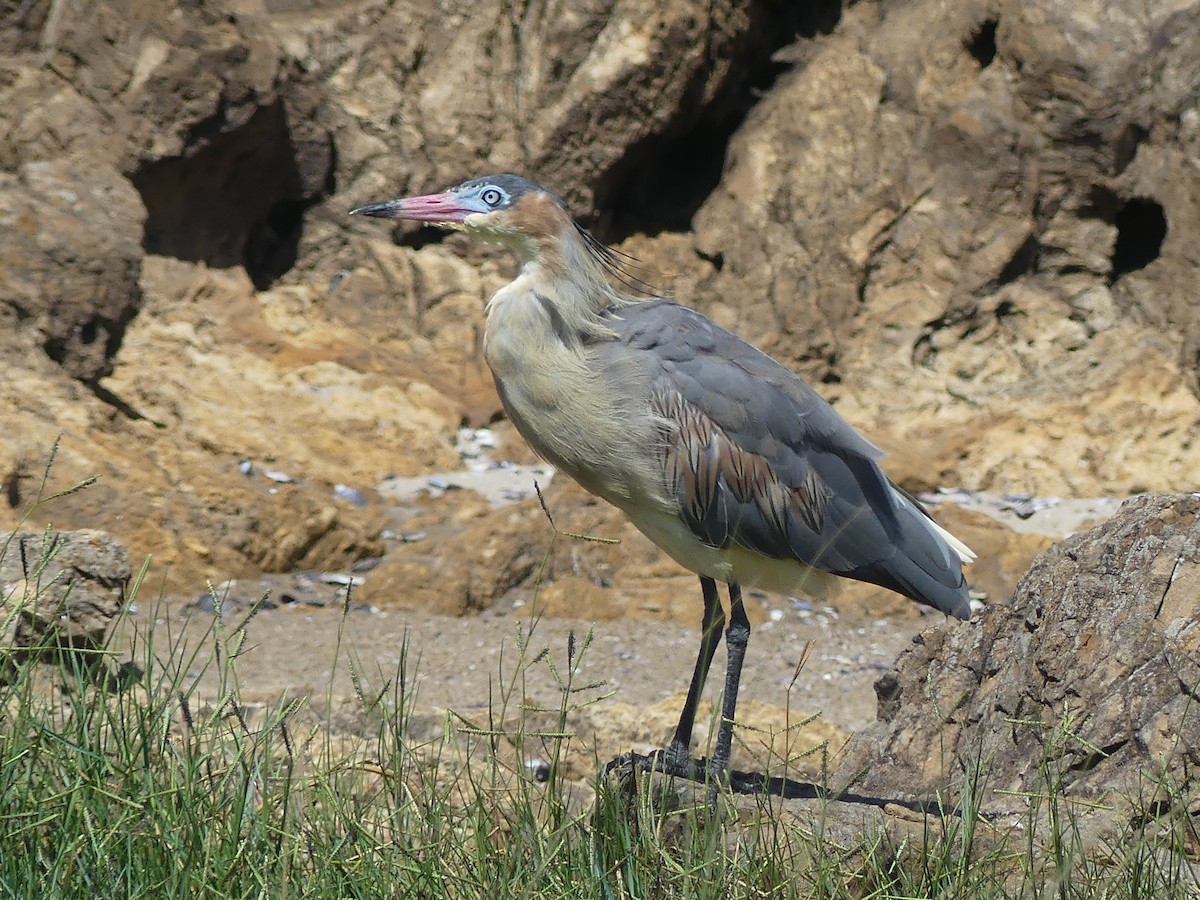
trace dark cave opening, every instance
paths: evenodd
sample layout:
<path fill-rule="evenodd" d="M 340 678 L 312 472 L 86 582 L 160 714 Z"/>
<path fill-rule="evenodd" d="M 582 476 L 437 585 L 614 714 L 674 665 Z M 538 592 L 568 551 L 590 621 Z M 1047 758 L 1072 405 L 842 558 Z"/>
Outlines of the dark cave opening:
<path fill-rule="evenodd" d="M 730 140 L 756 103 L 794 63 L 775 60 L 775 53 L 799 40 L 830 33 L 841 20 L 843 0 L 822 0 L 813 3 L 795 4 L 756 3 L 750 10 L 756 21 L 717 96 L 705 106 L 693 105 L 673 128 L 640 142 L 596 189 L 596 204 L 600 217 L 594 228 L 599 238 L 616 244 L 636 232 L 654 235 L 664 231 L 684 231 L 720 181 Z"/>
<path fill-rule="evenodd" d="M 130 176 L 148 210 L 142 246 L 150 253 L 205 263 L 215 268 L 243 266 L 257 289 L 266 289 L 296 264 L 306 210 L 332 192 L 333 145 L 299 148 L 294 140 L 282 99 L 256 109 L 244 123 L 224 131 L 200 123 L 193 131 L 197 141 L 184 154 L 146 164 Z"/>
<path fill-rule="evenodd" d="M 1114 219 L 1117 235 L 1111 256 L 1109 283 L 1113 283 L 1126 274 L 1144 268 L 1159 257 L 1168 229 L 1168 223 L 1163 206 L 1152 198 L 1134 197 L 1123 204 L 1117 211 Z"/>
<path fill-rule="evenodd" d="M 987 68 L 994 60 L 997 54 L 997 48 L 996 37 L 999 20 L 992 18 L 981 23 L 966 43 L 966 49 L 977 62 L 981 68 Z"/>
<path fill-rule="evenodd" d="M 641 163 L 626 174 L 622 181 L 597 197 L 597 203 L 605 211 L 596 229 L 604 240 L 617 243 L 634 233 L 653 235 L 666 231 L 684 231 L 689 228 L 693 217 L 718 184 L 723 170 L 728 143 L 737 125 L 719 122 L 700 125 L 679 138 L 650 141 Z"/>

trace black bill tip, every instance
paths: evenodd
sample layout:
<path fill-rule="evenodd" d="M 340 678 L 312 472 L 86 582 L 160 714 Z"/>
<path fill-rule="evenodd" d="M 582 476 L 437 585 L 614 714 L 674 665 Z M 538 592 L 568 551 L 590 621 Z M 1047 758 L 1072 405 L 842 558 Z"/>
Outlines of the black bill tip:
<path fill-rule="evenodd" d="M 401 202 L 394 200 L 369 204 L 350 210 L 349 215 L 359 215 L 382 218 L 395 218 L 401 209 Z"/>

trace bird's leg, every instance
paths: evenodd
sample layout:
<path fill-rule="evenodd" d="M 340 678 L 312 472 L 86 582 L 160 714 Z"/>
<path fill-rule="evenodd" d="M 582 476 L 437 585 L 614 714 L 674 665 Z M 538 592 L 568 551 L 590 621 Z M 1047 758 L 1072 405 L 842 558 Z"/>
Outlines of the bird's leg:
<path fill-rule="evenodd" d="M 712 578 L 700 576 L 704 605 L 701 642 L 686 700 L 672 741 L 663 754 L 663 760 L 668 767 L 681 773 L 691 768 L 690 747 L 697 708 L 724 624 L 724 618 L 716 583 Z"/>
<path fill-rule="evenodd" d="M 732 582 L 728 585 L 730 600 L 730 623 L 726 633 L 727 663 L 721 720 L 719 725 L 715 749 L 708 768 L 710 777 L 719 778 L 724 776 L 731 754 L 732 735 L 742 667 L 751 628 L 743 604 L 739 585 Z"/>
<path fill-rule="evenodd" d="M 694 780 L 702 780 L 705 772 L 691 759 L 690 746 L 697 708 L 713 658 L 724 627 L 724 617 L 716 584 L 712 578 L 700 576 L 704 604 L 701 641 L 688 694 L 673 737 L 667 748 L 647 756 L 630 752 L 609 762 L 604 771 L 631 766 L 636 770 L 653 771 Z"/>

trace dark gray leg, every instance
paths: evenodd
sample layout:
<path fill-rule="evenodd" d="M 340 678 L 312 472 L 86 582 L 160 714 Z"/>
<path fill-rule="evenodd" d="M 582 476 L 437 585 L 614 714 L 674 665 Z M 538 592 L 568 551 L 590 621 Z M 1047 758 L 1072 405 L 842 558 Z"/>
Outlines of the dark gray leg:
<path fill-rule="evenodd" d="M 673 739 L 663 755 L 669 768 L 690 767 L 690 746 L 697 708 L 724 624 L 724 618 L 715 581 L 711 578 L 700 576 L 704 604 L 701 643 L 687 697 Z"/>
<path fill-rule="evenodd" d="M 721 717 L 714 754 L 708 768 L 710 777 L 718 779 L 723 777 L 730 759 L 733 728 L 742 667 L 750 633 L 750 623 L 745 613 L 739 585 L 731 582 L 728 586 L 730 599 L 730 622 L 726 635 L 727 653 L 728 657 Z"/>

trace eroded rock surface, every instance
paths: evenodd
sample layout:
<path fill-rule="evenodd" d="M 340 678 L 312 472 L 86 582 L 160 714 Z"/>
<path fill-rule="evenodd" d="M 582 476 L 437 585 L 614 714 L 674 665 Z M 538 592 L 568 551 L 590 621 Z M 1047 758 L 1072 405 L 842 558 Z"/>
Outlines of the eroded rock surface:
<path fill-rule="evenodd" d="M 0 626 L 4 645 L 0 650 L 4 656 L 59 647 L 88 650 L 99 648 L 125 601 L 132 572 L 125 548 L 110 535 L 95 530 L 64 533 L 20 532 L 0 534 Z"/>
<path fill-rule="evenodd" d="M 713 314 L 829 386 L 842 411 L 900 453 L 896 464 L 905 482 L 1080 495 L 1183 487 L 1200 462 L 1192 436 L 1200 425 L 1189 362 L 1179 379 L 1185 337 L 1194 348 L 1194 292 L 1200 207 L 1192 163 L 1200 151 L 1198 12 L 1167 3 L 939 2 L 853 5 L 830 37 L 794 47 L 796 64 L 754 110 L 731 142 L 725 176 L 695 218 L 696 247 L 723 267 L 698 300 Z"/>
<path fill-rule="evenodd" d="M 1043 819 L 1050 811 L 1030 800 L 1058 788 L 1075 821 L 1096 821 L 1086 832 L 1093 839 L 1102 826 L 1135 827 L 1159 816 L 1190 810 L 1194 815 L 1200 742 L 1197 696 L 1200 685 L 1200 494 L 1148 495 L 1128 501 L 1110 522 L 1067 539 L 1041 555 L 1020 583 L 1011 605 L 993 606 L 971 621 L 926 630 L 877 686 L 880 721 L 853 739 L 834 781 L 872 795 L 961 803 L 969 793 L 993 821 L 1010 825 L 1032 815 Z"/>
<path fill-rule="evenodd" d="M 0 314 L 11 328 L 29 320 L 42 350 L 70 376 L 91 383 L 110 373 L 126 327 L 137 313 L 141 298 L 138 282 L 143 253 L 141 243 L 144 212 L 139 195 L 116 169 L 93 167 L 84 172 L 66 158 L 27 163 L 14 174 L 0 173 L 0 224 L 6 238 L 0 248 L 0 272 L 5 273 L 5 310 Z"/>
<path fill-rule="evenodd" d="M 620 0 L 548 5 L 232 2 L 177 7 L 136 0 L 20 5 L 0 28 L 0 210 L 13 238 L 0 253 L 0 486 L 10 526 L 36 502 L 43 469 L 61 435 L 52 488 L 100 475 L 97 486 L 32 512 L 32 523 L 108 528 L 140 556 L 153 553 L 163 591 L 186 590 L 267 569 L 342 568 L 388 549 L 377 592 L 442 610 L 473 611 L 545 574 L 545 597 L 562 610 L 676 609 L 678 570 L 657 561 L 617 519 L 591 522 L 625 543 L 558 548 L 548 570 L 526 565 L 542 552 L 536 503 L 519 511 L 532 525 L 510 528 L 511 509 L 464 514 L 470 503 L 391 508 L 373 489 L 389 475 L 415 476 L 456 466 L 455 429 L 495 421 L 501 410 L 479 350 L 483 302 L 514 270 L 505 252 L 407 227 L 394 232 L 345 215 L 353 205 L 509 168 L 545 181 L 606 239 L 643 258 L 653 279 L 769 350 L 819 385 L 846 416 L 890 453 L 889 473 L 907 488 L 962 487 L 1083 497 L 1184 489 L 1200 466 L 1193 276 L 1200 233 L 1197 9 L 1180 3 L 947 2 L 797 4 Z M 968 524 L 983 590 L 1002 601 L 1039 545 Z M 381 532 L 413 514 L 437 542 L 385 545 Z M 565 493 L 556 514 L 566 523 L 592 515 L 579 493 Z M 365 504 L 345 503 L 336 486 L 350 486 Z"/>

